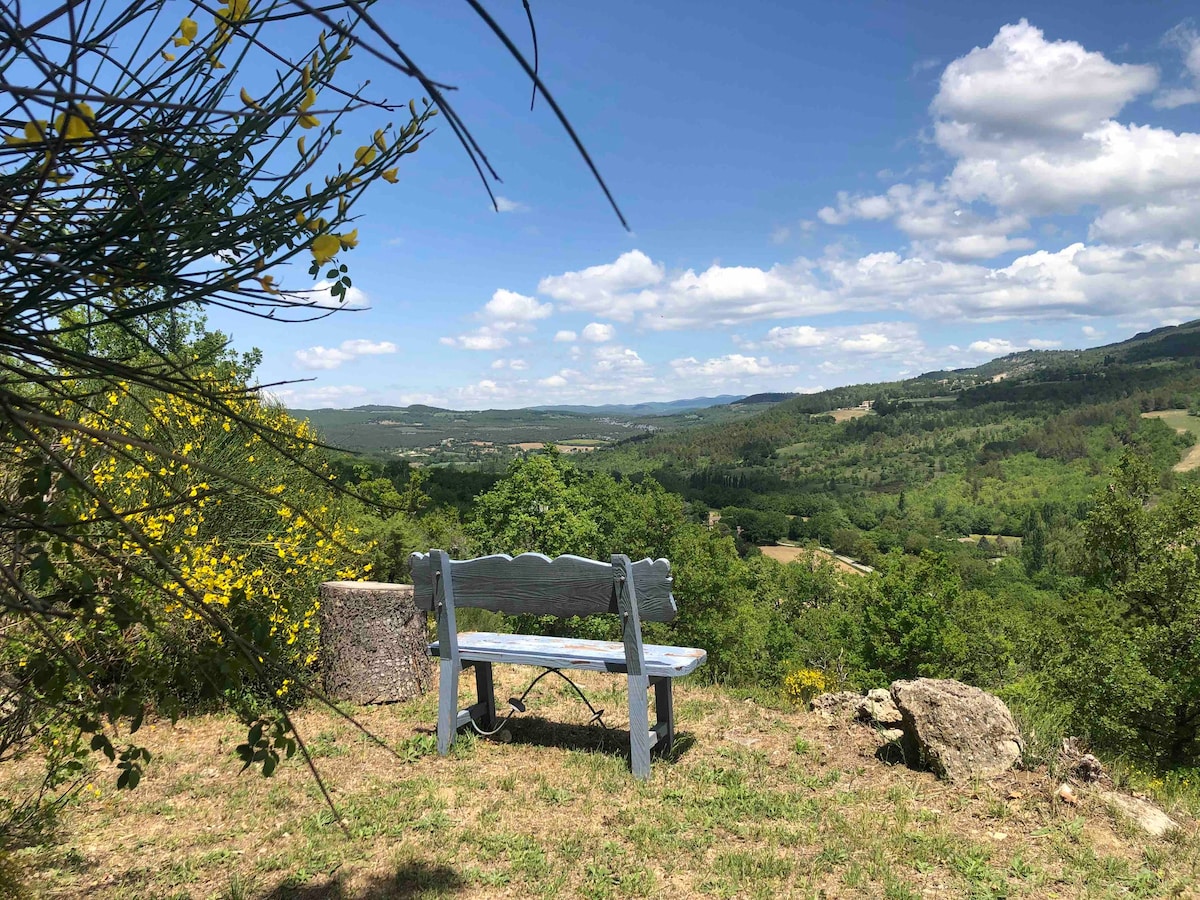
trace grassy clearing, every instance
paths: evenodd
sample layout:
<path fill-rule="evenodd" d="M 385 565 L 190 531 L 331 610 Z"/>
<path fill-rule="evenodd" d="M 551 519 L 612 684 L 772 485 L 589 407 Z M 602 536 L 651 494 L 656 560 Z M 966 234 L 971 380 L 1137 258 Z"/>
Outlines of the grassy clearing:
<path fill-rule="evenodd" d="M 1189 471 L 1200 468 L 1200 417 L 1192 416 L 1185 410 L 1166 410 L 1153 412 L 1143 413 L 1143 418 L 1157 418 L 1180 433 L 1191 433 L 1196 437 L 1197 443 L 1190 448 L 1181 461 L 1174 466 L 1175 471 Z"/>
<path fill-rule="evenodd" d="M 820 563 L 832 564 L 839 573 L 857 575 L 861 575 L 865 573 L 840 559 L 834 554 L 820 548 L 811 550 L 806 548 L 789 545 L 764 545 L 759 548 L 764 555 L 783 563 L 808 560 L 814 568 Z"/>
<path fill-rule="evenodd" d="M 117 794 L 106 771 L 65 810 L 57 840 L 16 851 L 15 863 L 31 889 L 45 896 L 114 898 L 543 897 L 623 898 L 660 895 L 722 897 L 1197 897 L 1200 851 L 1194 820 L 1170 842 L 1140 836 L 1087 795 L 1078 809 L 1051 800 L 1057 782 L 1044 772 L 1017 772 L 991 783 L 956 787 L 873 758 L 877 743 L 869 731 L 698 686 L 681 686 L 676 697 L 682 747 L 672 760 L 656 761 L 648 784 L 631 780 L 622 751 L 628 735 L 586 727 L 587 713 L 565 686 L 543 681 L 530 698 L 530 714 L 514 723 L 511 744 L 464 737 L 446 760 L 434 754 L 432 697 L 412 704 L 352 710 L 390 749 L 386 752 L 327 711 L 309 710 L 298 717 L 342 819 L 340 828 L 300 761 L 291 761 L 271 779 L 240 771 L 231 751 L 243 735 L 227 717 L 203 717 L 148 727 L 156 761 L 136 792 Z M 623 679 L 592 674 L 579 679 L 615 729 L 623 725 Z M 0 788 L 7 797 L 30 785 L 33 760 L 0 770 Z M 498 696 L 520 693 L 532 670 L 503 667 L 497 671 Z"/>
<path fill-rule="evenodd" d="M 840 423 L 871 414 L 871 410 L 860 407 L 837 409 L 825 414 L 833 417 L 835 423 Z"/>

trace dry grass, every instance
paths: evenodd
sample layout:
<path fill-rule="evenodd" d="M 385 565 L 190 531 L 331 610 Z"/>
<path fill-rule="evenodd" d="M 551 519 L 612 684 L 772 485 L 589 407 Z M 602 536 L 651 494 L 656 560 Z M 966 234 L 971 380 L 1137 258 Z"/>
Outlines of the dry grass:
<path fill-rule="evenodd" d="M 858 407 L 852 408 L 843 408 L 834 410 L 827 414 L 834 418 L 835 423 L 839 423 L 854 419 L 871 414 L 871 410 Z"/>
<path fill-rule="evenodd" d="M 822 563 L 832 564 L 838 573 L 860 575 L 866 574 L 822 549 L 810 550 L 805 548 L 785 545 L 766 545 L 759 548 L 762 554 L 785 564 L 806 559 L 810 561 L 813 568 Z"/>
<path fill-rule="evenodd" d="M 1134 834 L 1094 799 L 1069 809 L 1051 799 L 1055 783 L 1043 772 L 1017 772 L 990 784 L 954 786 L 874 758 L 878 743 L 869 730 L 775 708 L 719 690 L 681 684 L 676 697 L 681 746 L 673 759 L 656 761 L 648 784 L 631 780 L 623 750 L 627 734 L 583 726 L 588 714 L 560 682 L 543 680 L 529 700 L 530 714 L 513 723 L 511 744 L 464 737 L 448 759 L 432 754 L 435 701 L 353 710 L 395 753 L 382 751 L 327 711 L 307 711 L 299 717 L 345 828 L 339 829 L 302 764 L 292 760 L 271 779 L 240 771 L 231 751 L 243 734 L 227 717 L 201 717 L 147 731 L 155 762 L 136 792 L 115 792 L 110 772 L 95 773 L 100 797 L 83 795 L 65 811 L 57 841 L 16 853 L 30 888 L 45 896 L 114 898 L 543 897 L 711 896 L 716 897 L 1196 897 L 1200 850 L 1194 824 L 1169 843 Z M 580 681 L 617 729 L 624 718 L 623 678 L 585 674 Z M 500 698 L 521 692 L 532 671 L 502 666 L 496 671 Z M 9 797 L 32 777 L 29 763 L 0 770 L 0 788 Z"/>
<path fill-rule="evenodd" d="M 559 443 L 555 444 L 556 449 L 562 453 L 567 453 L 588 452 L 593 451 L 599 446 L 603 446 L 603 442 L 599 442 L 590 444 L 574 443 Z M 546 442 L 522 442 L 507 445 L 511 448 L 518 449 L 523 451 L 540 450 L 544 447 Z"/>
<path fill-rule="evenodd" d="M 763 555 L 785 564 L 809 558 L 811 553 L 806 548 L 781 545 L 766 545 L 759 548 Z"/>

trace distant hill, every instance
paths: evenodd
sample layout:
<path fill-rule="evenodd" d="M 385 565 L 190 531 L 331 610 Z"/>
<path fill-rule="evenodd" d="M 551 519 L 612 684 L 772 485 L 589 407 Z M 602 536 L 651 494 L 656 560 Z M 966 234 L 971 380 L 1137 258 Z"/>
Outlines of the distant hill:
<path fill-rule="evenodd" d="M 1028 350 L 1009 354 L 972 368 L 930 372 L 903 381 L 845 386 L 810 394 L 775 392 L 745 396 L 727 395 L 635 404 L 541 406 L 508 410 L 459 411 L 424 405 L 400 406 L 368 405 L 347 409 L 295 409 L 290 413 L 309 420 L 330 443 L 347 449 L 407 454 L 444 462 L 475 462 L 501 448 L 549 442 L 589 449 L 633 440 L 644 453 L 709 457 L 708 443 L 720 448 L 710 458 L 710 462 L 728 462 L 739 457 L 740 449 L 726 445 L 733 440 L 781 449 L 800 440 L 797 424 L 808 418 L 880 400 L 929 405 L 932 410 L 1002 402 L 1029 403 L 1057 396 L 1064 398 L 1054 411 L 1148 391 L 1161 392 L 1189 373 L 1200 354 L 1200 320 L 1196 321 L 1141 333 L 1123 341 L 1084 350 Z M 664 440 L 665 435 L 687 431 L 695 437 Z"/>
<path fill-rule="evenodd" d="M 799 396 L 795 393 L 787 392 L 788 393 L 772 392 L 770 393 L 760 393 L 744 397 L 739 400 L 730 402 L 735 402 L 740 405 L 748 405 L 770 403 L 778 403 Z"/>
<path fill-rule="evenodd" d="M 983 378 L 1027 376 L 1040 371 L 1069 370 L 1080 372 L 1116 363 L 1137 363 L 1173 359 L 1178 360 L 1200 356 L 1200 319 L 1175 326 L 1166 326 L 1137 334 L 1125 340 L 1088 349 L 1040 350 L 1025 350 L 999 357 L 977 367 L 929 372 L 918 376 L 918 380 L 940 380 L 968 376 Z"/>
<path fill-rule="evenodd" d="M 1136 334 L 1128 339 L 1089 349 L 1019 351 L 971 368 L 937 371 L 894 382 L 850 385 L 758 405 L 749 397 L 729 408 L 746 410 L 745 418 L 637 435 L 595 454 L 587 463 L 608 471 L 652 475 L 667 488 L 713 509 L 735 508 L 813 518 L 817 525 L 787 526 L 793 540 L 820 540 L 862 560 L 852 549 L 860 539 L 878 552 L 897 546 L 916 528 L 922 541 L 977 535 L 1022 535 L 1034 514 L 1053 517 L 1080 510 L 1129 447 L 1167 478 L 1200 480 L 1192 451 L 1200 421 L 1186 410 L 1200 408 L 1200 320 Z"/>
<path fill-rule="evenodd" d="M 696 409 L 747 402 L 747 398 L 737 395 L 721 395 L 713 397 L 702 397 L 669 401 L 625 404 L 585 405 L 545 405 L 525 408 L 534 411 L 553 411 L 574 413 L 584 415 L 622 415 L 636 417 L 666 415 Z M 788 395 L 782 395 L 772 395 L 784 400 Z"/>

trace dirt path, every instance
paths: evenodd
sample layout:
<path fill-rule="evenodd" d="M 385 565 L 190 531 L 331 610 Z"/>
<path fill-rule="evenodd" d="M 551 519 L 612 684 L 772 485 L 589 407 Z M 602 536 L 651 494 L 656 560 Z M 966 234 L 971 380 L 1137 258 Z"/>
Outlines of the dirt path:
<path fill-rule="evenodd" d="M 1200 442 L 1191 448 L 1181 461 L 1173 467 L 1175 471 L 1184 472 L 1194 470 L 1200 467 Z"/>

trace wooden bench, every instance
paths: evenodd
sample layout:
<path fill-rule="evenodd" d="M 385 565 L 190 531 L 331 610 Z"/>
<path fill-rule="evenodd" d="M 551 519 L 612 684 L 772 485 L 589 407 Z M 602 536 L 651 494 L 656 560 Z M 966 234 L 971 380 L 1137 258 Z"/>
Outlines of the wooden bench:
<path fill-rule="evenodd" d="M 446 755 L 459 728 L 474 722 L 486 732 L 497 722 L 491 664 L 498 662 L 538 666 L 550 669 L 583 669 L 627 674 L 632 772 L 639 778 L 649 777 L 651 748 L 666 753 L 674 741 L 672 679 L 692 672 L 707 659 L 705 650 L 642 644 L 641 620 L 670 621 L 677 612 L 671 589 L 670 563 L 664 559 L 633 562 L 626 555 L 613 555 L 608 563 L 568 555 L 552 559 L 540 554 L 496 555 L 461 561 L 451 560 L 443 550 L 411 555 L 415 606 L 436 614 L 438 640 L 429 649 L 440 661 L 438 751 Z M 613 614 L 621 616 L 622 641 L 601 641 L 513 634 L 457 632 L 455 610 L 466 606 L 511 614 L 551 615 L 561 617 Z M 465 710 L 458 710 L 458 682 L 462 668 L 475 668 L 477 702 Z M 647 692 L 654 687 L 656 724 L 649 726 Z"/>

